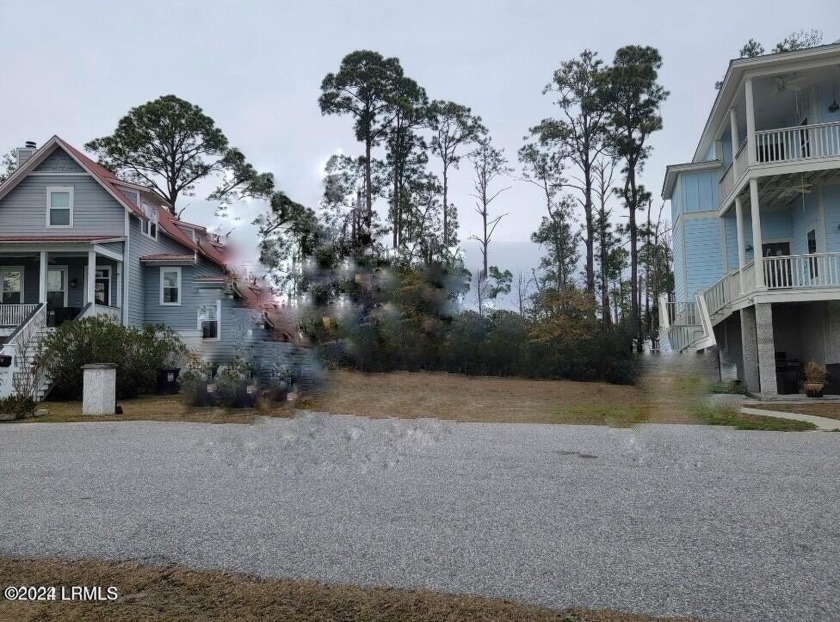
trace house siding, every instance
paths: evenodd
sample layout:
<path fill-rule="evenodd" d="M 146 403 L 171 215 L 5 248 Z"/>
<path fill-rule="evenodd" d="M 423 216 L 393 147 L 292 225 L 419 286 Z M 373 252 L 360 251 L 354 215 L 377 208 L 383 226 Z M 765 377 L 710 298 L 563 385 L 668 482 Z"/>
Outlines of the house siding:
<path fill-rule="evenodd" d="M 675 296 L 677 301 L 688 301 L 686 289 L 685 268 L 685 256 L 683 242 L 683 221 L 680 220 L 674 225 L 672 235 L 675 284 Z"/>
<path fill-rule="evenodd" d="M 65 173 L 81 173 L 86 171 L 68 154 L 63 149 L 58 148 L 33 170 L 36 172 Z"/>
<path fill-rule="evenodd" d="M 121 238 L 124 234 L 124 208 L 92 178 L 88 176 L 62 175 L 27 176 L 0 201 L 0 231 L 5 235 L 36 235 L 60 237 L 65 236 L 92 235 L 108 235 Z M 73 213 L 73 228 L 50 228 L 46 226 L 46 214 L 47 188 L 51 186 L 72 186 L 74 190 Z"/>
<path fill-rule="evenodd" d="M 692 300 L 696 290 L 706 288 L 717 280 L 722 277 L 724 273 L 721 246 L 720 226 L 717 217 L 700 219 L 690 219 L 685 221 L 684 226 L 686 263 L 685 268 L 685 286 L 684 293 L 689 297 L 681 300 Z"/>

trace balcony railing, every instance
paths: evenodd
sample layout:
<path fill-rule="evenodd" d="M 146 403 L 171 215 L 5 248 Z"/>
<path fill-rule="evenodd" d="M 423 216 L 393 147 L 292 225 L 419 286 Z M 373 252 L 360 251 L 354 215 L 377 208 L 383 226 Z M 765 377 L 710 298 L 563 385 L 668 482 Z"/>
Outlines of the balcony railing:
<path fill-rule="evenodd" d="M 719 182 L 718 197 L 721 202 L 728 196 L 738 181 L 746 171 L 747 167 L 747 141 L 744 140 L 735 156 L 734 160 L 726 170 L 721 178 Z"/>
<path fill-rule="evenodd" d="M 840 286 L 840 253 L 820 253 L 818 254 L 768 257 L 763 260 L 764 281 L 767 289 L 815 288 Z"/>
<path fill-rule="evenodd" d="M 803 290 L 832 287 L 840 287 L 840 253 L 817 253 L 815 254 L 768 257 L 762 258 L 763 283 L 767 290 Z M 751 262 L 743 268 L 743 292 L 741 286 L 741 274 L 738 269 L 727 274 L 705 290 L 703 294 L 709 313 L 712 317 L 743 296 L 756 292 L 755 263 Z"/>
<path fill-rule="evenodd" d="M 804 125 L 795 127 L 761 131 L 755 133 L 756 159 L 757 163 L 787 162 L 820 158 L 840 155 L 840 121 L 822 124 Z"/>
<path fill-rule="evenodd" d="M 0 326 L 7 327 L 16 327 L 24 321 L 38 306 L 37 304 L 0 304 Z"/>

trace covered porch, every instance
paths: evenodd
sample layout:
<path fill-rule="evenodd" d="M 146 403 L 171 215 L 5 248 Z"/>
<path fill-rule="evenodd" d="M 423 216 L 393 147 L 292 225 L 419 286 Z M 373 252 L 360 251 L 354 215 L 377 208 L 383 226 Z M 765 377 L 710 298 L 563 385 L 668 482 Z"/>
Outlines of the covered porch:
<path fill-rule="evenodd" d="M 32 314 L 41 302 L 47 306 L 47 326 L 55 326 L 83 315 L 107 315 L 123 322 L 123 263 L 122 242 L 106 245 L 96 243 L 54 243 L 38 246 L 0 242 L 0 339 L 5 334 L 9 334 Z"/>

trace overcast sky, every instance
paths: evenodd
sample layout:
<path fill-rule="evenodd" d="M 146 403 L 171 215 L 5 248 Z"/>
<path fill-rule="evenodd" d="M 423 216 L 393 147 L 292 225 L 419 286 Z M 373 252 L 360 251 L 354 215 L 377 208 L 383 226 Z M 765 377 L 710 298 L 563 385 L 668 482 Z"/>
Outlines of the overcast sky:
<path fill-rule="evenodd" d="M 430 97 L 465 103 L 482 116 L 497 145 L 514 161 L 528 127 L 553 114 L 551 98 L 540 93 L 559 63 L 590 47 L 609 62 L 617 48 L 630 43 L 657 46 L 665 62 L 659 78 L 671 94 L 663 109 L 665 129 L 652 140 L 654 150 L 643 179 L 658 197 L 666 164 L 689 161 L 715 96 L 714 84 L 745 41 L 753 36 L 768 48 L 796 29 L 823 28 L 826 43 L 840 39 L 840 1 L 812 0 L 805 10 L 794 2 L 771 0 L 708 0 L 701 2 L 602 0 L 596 3 L 553 0 L 429 0 L 419 3 L 343 0 L 200 2 L 177 1 L 151 2 L 1 0 L 0 36 L 5 48 L 0 73 L 0 150 L 22 145 L 27 139 L 42 143 L 55 133 L 80 148 L 90 139 L 109 134 L 129 108 L 170 92 L 201 106 L 259 169 L 274 171 L 279 187 L 298 201 L 315 207 L 321 195 L 320 168 L 332 152 L 359 153 L 349 118 L 321 117 L 317 103 L 320 82 L 326 73 L 337 70 L 342 56 L 355 49 L 372 49 L 399 58 L 407 75 L 425 87 Z M 500 196 L 493 209 L 510 214 L 497 229 L 490 261 L 515 271 L 536 265 L 540 253 L 528 241 L 543 212 L 539 192 L 525 183 L 509 180 L 512 189 Z M 451 196 L 461 210 L 461 240 L 477 230 L 468 167 L 461 166 Z M 195 200 L 185 213 L 185 219 L 213 225 L 213 217 L 202 203 Z M 254 248 L 253 228 L 241 225 L 234 237 Z M 250 221 L 260 206 L 243 210 L 243 222 Z M 477 264 L 478 256 L 468 243 L 468 262 Z"/>

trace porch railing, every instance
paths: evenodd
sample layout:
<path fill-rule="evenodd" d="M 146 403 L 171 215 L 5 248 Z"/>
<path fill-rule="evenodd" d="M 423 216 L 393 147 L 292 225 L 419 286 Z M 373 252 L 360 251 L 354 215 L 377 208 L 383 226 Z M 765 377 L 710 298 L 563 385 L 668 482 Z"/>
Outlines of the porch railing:
<path fill-rule="evenodd" d="M 78 315 L 76 319 L 80 319 L 88 317 L 103 316 L 112 318 L 119 321 L 121 317 L 121 308 L 101 304 L 87 303 L 80 313 Z"/>
<path fill-rule="evenodd" d="M 720 200 L 729 195 L 734 186 L 735 180 L 735 172 L 734 163 L 731 163 L 724 173 L 719 182 L 719 192 Z"/>
<path fill-rule="evenodd" d="M 817 254 L 769 257 L 763 259 L 764 281 L 767 289 L 815 288 L 840 286 L 840 253 L 818 253 Z"/>
<path fill-rule="evenodd" d="M 666 304 L 668 315 L 668 326 L 692 326 L 700 324 L 697 318 L 695 302 L 677 302 L 671 301 Z"/>
<path fill-rule="evenodd" d="M 16 327 L 27 319 L 29 316 L 38 306 L 37 304 L 0 304 L 0 326 L 9 327 L 11 326 Z"/>
<path fill-rule="evenodd" d="M 761 163 L 784 162 L 821 158 L 840 155 L 840 122 L 807 125 L 755 132 L 756 154 L 756 162 Z"/>

